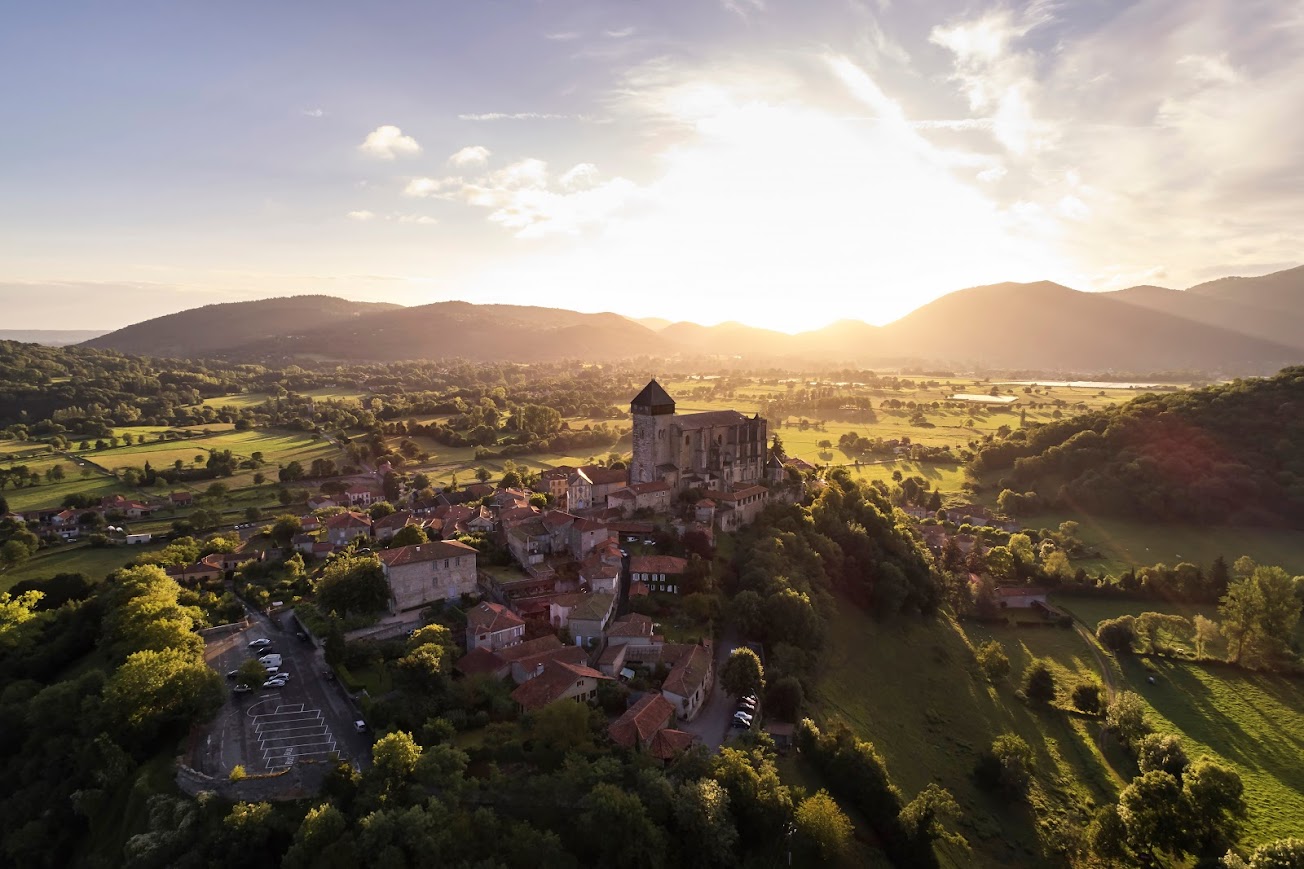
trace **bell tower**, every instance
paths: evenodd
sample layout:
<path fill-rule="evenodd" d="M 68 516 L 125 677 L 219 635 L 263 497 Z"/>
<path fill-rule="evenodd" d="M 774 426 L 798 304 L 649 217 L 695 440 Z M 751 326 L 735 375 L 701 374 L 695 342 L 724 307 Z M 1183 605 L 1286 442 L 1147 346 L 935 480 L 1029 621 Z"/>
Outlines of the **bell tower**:
<path fill-rule="evenodd" d="M 657 466 L 668 462 L 671 455 L 670 429 L 675 413 L 675 402 L 654 378 L 631 402 L 631 413 L 633 418 L 632 445 L 633 456 L 630 471 L 630 484 L 658 481 Z"/>

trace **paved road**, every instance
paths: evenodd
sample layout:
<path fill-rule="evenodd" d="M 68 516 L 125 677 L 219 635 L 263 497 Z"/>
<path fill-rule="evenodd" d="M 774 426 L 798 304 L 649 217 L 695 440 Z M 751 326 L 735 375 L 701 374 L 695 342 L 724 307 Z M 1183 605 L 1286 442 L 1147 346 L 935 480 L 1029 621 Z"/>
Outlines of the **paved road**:
<path fill-rule="evenodd" d="M 305 710 L 321 710 L 321 721 L 334 741 L 340 755 L 359 767 L 365 768 L 370 762 L 370 734 L 358 734 L 353 727 L 356 714 L 342 686 L 321 677 L 325 667 L 320 650 L 296 637 L 294 631 L 283 628 L 278 620 L 254 613 L 250 615 L 250 627 L 238 632 L 209 638 L 205 650 L 205 659 L 223 676 L 254 655 L 247 643 L 263 636 L 273 641 L 273 647 L 283 658 L 282 670 L 292 674 L 289 683 L 284 689 L 258 689 L 246 694 L 230 694 L 225 705 L 194 752 L 193 762 L 199 770 L 214 776 L 226 775 L 238 763 L 251 773 L 267 771 L 255 726 L 255 716 L 275 711 L 277 707 L 300 707 Z"/>

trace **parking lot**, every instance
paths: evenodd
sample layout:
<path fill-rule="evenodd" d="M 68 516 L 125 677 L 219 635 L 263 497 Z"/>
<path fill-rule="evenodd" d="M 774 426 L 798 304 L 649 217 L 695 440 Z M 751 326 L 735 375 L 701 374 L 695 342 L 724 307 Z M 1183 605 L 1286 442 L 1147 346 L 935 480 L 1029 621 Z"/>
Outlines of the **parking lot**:
<path fill-rule="evenodd" d="M 289 616 L 271 618 L 253 613 L 248 628 L 227 635 L 207 637 L 205 660 L 225 679 L 229 692 L 226 704 L 191 751 L 193 768 L 212 776 L 225 776 L 238 765 L 251 774 L 274 772 L 298 761 L 327 759 L 334 754 L 360 768 L 370 765 L 370 734 L 356 732 L 354 723 L 360 717 L 352 700 L 338 683 L 328 680 L 321 652 L 310 642 L 297 637 Z M 282 656 L 281 672 L 290 674 L 283 688 L 257 686 L 247 694 L 235 692 L 236 681 L 227 675 L 246 661 L 270 653 Z M 251 649 L 248 643 L 264 637 L 271 642 L 267 648 Z"/>

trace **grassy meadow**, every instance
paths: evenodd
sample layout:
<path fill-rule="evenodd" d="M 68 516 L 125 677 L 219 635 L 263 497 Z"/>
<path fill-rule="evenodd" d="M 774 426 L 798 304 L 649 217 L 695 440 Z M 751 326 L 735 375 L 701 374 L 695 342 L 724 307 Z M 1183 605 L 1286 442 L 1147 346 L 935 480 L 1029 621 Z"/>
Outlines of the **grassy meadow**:
<path fill-rule="evenodd" d="M 18 582 L 28 579 L 45 579 L 61 573 L 82 573 L 92 580 L 98 581 L 119 568 L 127 565 L 141 553 L 161 549 L 161 544 L 156 544 L 95 548 L 83 543 L 42 549 L 30 559 L 18 567 L 0 572 L 0 592 L 6 591 Z"/>

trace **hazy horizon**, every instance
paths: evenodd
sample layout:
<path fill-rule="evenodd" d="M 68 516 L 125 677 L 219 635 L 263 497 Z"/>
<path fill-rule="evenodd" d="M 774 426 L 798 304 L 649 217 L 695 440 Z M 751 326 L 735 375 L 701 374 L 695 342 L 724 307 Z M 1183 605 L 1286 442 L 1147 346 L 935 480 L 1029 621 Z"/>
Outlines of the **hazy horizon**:
<path fill-rule="evenodd" d="M 0 140 L 0 296 L 9 328 L 109 329 L 205 304 L 309 293 L 412 305 L 455 299 L 804 331 L 846 318 L 883 325 L 954 289 L 1000 282 L 1048 280 L 1091 292 L 1151 283 L 1180 289 L 1218 276 L 1263 274 L 1298 264 L 1304 129 L 1282 123 L 1304 100 L 1304 18 L 1283 4 L 1122 2 L 1077 8 L 1048 3 L 847 4 L 825 10 L 778 0 L 669 1 L 653 7 L 611 3 L 359 7 L 332 1 L 310 7 L 164 7 L 147 11 L 80 3 L 18 9 L 0 39 L 0 69 L 12 83 L 6 122 L 21 134 Z"/>

